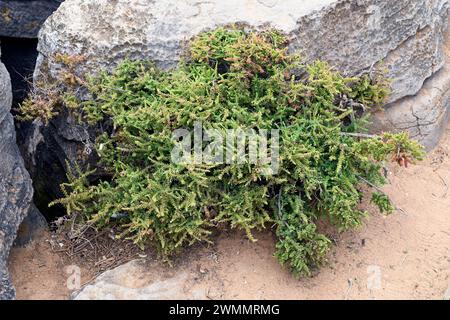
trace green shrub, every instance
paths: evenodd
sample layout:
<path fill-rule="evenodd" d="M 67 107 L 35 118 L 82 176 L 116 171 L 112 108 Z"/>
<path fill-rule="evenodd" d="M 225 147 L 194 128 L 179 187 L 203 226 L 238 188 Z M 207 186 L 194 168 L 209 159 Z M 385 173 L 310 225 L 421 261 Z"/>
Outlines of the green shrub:
<path fill-rule="evenodd" d="M 100 228 L 115 222 L 121 226 L 122 236 L 132 239 L 139 245 L 154 244 L 163 257 L 168 257 L 182 247 L 198 241 L 208 241 L 212 229 L 221 224 L 245 230 L 251 240 L 253 230 L 275 225 L 277 238 L 276 257 L 299 275 L 307 275 L 324 261 L 331 241 L 317 230 L 317 220 L 327 220 L 340 230 L 358 227 L 366 215 L 359 207 L 362 196 L 361 185 L 366 184 L 376 188 L 386 182 L 380 171 L 384 161 L 393 158 L 401 164 L 422 158 L 422 148 L 403 134 L 363 135 L 367 124 L 366 109 L 381 104 L 388 93 L 386 84 L 365 76 L 347 79 L 320 60 L 306 65 L 299 56 L 287 54 L 284 37 L 275 31 L 259 33 L 220 29 L 199 36 L 191 42 L 188 59 L 172 71 L 162 72 L 146 61 L 125 61 L 112 73 L 103 73 L 84 82 L 91 99 L 74 102 L 74 96 L 65 95 L 72 111 L 78 103 L 80 116 L 91 125 L 106 123 L 110 129 L 97 138 L 96 149 L 109 178 L 91 185 L 87 177 L 90 173 L 75 168 L 62 187 L 65 197 L 56 201 L 66 207 L 68 214 L 79 213 Z M 247 158 L 238 163 L 175 163 L 171 161 L 171 153 L 176 143 L 172 138 L 173 129 L 192 128 L 199 120 L 205 128 L 224 130 L 234 128 L 280 130 L 279 174 L 268 175 L 264 163 L 251 163 Z M 373 200 L 384 211 L 391 211 L 388 199 L 375 193 Z"/>
<path fill-rule="evenodd" d="M 395 208 L 391 203 L 387 195 L 381 192 L 374 192 L 372 195 L 371 202 L 377 205 L 378 206 L 380 211 L 387 214 L 391 214 L 395 209 Z"/>

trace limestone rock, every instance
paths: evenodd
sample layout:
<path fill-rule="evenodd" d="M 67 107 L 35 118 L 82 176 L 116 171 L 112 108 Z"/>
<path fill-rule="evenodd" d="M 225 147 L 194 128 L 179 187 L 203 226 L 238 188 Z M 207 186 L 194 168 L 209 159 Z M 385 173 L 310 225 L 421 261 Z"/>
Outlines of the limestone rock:
<path fill-rule="evenodd" d="M 16 136 L 14 126 L 13 118 L 10 112 L 12 97 L 10 78 L 5 66 L 0 62 L 0 300 L 14 298 L 15 292 L 11 284 L 7 268 L 7 261 L 10 249 L 16 237 L 17 229 L 29 210 L 33 195 L 32 184 L 28 173 L 25 169 L 24 164 L 16 144 Z"/>
<path fill-rule="evenodd" d="M 408 131 L 411 137 L 419 141 L 429 150 L 437 144 L 442 133 L 446 128 L 448 124 L 450 116 L 450 42 L 447 47 L 447 62 L 443 68 L 431 77 L 427 79 L 419 92 L 415 95 L 406 97 L 388 105 L 383 112 L 375 114 L 375 127 L 374 131 Z"/>
<path fill-rule="evenodd" d="M 48 16 L 54 11 L 55 11 L 63 0 L 2 0 L 0 3 L 0 36 L 20 38 L 36 38 L 39 30 L 41 26 Z"/>
<path fill-rule="evenodd" d="M 167 276 L 156 276 L 146 268 L 145 261 L 141 260 L 134 260 L 116 268 L 105 272 L 98 277 L 93 283 L 88 285 L 73 295 L 73 300 L 175 300 L 206 299 L 206 294 L 205 289 L 194 288 L 190 282 L 190 275 L 185 272 Z"/>
<path fill-rule="evenodd" d="M 110 69 L 125 57 L 154 60 L 160 67 L 167 68 L 175 65 L 183 53 L 185 41 L 202 31 L 236 23 L 243 24 L 255 29 L 274 27 L 290 35 L 290 51 L 301 51 L 309 59 L 325 59 L 338 69 L 349 74 L 355 74 L 374 65 L 384 59 L 383 67 L 388 69 L 388 76 L 393 79 L 391 101 L 417 93 L 425 79 L 443 66 L 443 34 L 446 28 L 449 4 L 449 0 L 402 0 L 396 1 L 374 0 L 234 0 L 222 1 L 184 0 L 180 1 L 160 0 L 119 0 L 115 1 L 101 0 L 67 0 L 45 23 L 40 34 L 38 50 L 41 54 L 36 73 L 47 72 L 54 76 L 62 67 L 52 58 L 57 53 L 84 55 L 87 61 L 79 66 L 80 71 L 92 73 L 104 68 Z"/>
<path fill-rule="evenodd" d="M 374 65 L 387 70 L 386 76 L 392 80 L 392 93 L 389 101 L 394 101 L 403 97 L 414 94 L 420 89 L 425 79 L 441 68 L 444 62 L 443 47 L 443 37 L 447 27 L 449 4 L 448 0 L 439 1 L 431 0 L 408 1 L 410 0 L 390 1 L 366 0 L 360 1 L 344 0 L 317 12 L 303 17 L 298 22 L 298 27 L 293 32 L 292 50 L 303 50 L 307 57 L 323 59 L 328 61 L 339 70 L 351 75 L 355 74 Z"/>

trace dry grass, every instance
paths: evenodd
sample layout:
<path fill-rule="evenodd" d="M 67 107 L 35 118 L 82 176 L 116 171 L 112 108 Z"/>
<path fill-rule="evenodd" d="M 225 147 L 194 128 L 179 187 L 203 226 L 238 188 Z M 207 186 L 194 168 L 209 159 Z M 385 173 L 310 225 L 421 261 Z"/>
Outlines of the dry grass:
<path fill-rule="evenodd" d="M 77 217 L 61 217 L 53 223 L 55 231 L 52 236 L 50 242 L 51 248 L 53 252 L 63 255 L 72 263 L 83 266 L 91 271 L 96 276 L 105 271 L 116 267 L 139 257 L 143 257 L 144 253 L 131 241 L 116 238 L 114 227 L 101 230 L 95 229 L 91 224 L 78 221 Z"/>

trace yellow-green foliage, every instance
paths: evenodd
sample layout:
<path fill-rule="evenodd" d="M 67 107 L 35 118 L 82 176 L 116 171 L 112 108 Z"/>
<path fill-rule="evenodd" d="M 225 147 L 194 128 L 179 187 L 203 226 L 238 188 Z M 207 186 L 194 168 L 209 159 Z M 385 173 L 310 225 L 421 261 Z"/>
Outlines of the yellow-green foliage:
<path fill-rule="evenodd" d="M 63 70 L 56 79 L 51 80 L 47 79 L 39 79 L 35 84 L 36 90 L 31 93 L 19 107 L 17 118 L 21 121 L 31 121 L 38 118 L 46 124 L 60 113 L 64 107 L 75 114 L 73 115 L 79 115 L 80 110 L 78 102 L 73 93 L 80 86 L 85 86 L 86 82 L 75 74 L 75 69 L 79 63 L 85 60 L 84 56 L 61 54 L 57 53 L 54 57 L 55 61 L 60 63 L 64 66 Z"/>
<path fill-rule="evenodd" d="M 380 171 L 383 160 L 394 160 L 404 164 L 422 156 L 421 148 L 404 135 L 385 134 L 378 137 L 363 139 L 354 134 L 363 132 L 368 119 L 360 113 L 370 106 L 380 104 L 387 93 L 385 86 L 367 77 L 346 78 L 321 61 L 305 64 L 299 57 L 287 54 L 284 38 L 276 32 L 257 33 L 220 29 L 196 37 L 190 45 L 190 58 L 171 71 L 162 72 L 146 61 L 125 61 L 112 73 L 105 73 L 84 83 L 91 99 L 79 101 L 70 95 L 71 108 L 79 107 L 84 120 L 93 125 L 101 124 L 107 130 L 97 138 L 96 145 L 101 164 L 111 176 L 91 185 L 86 174 L 76 170 L 62 186 L 65 197 L 57 201 L 66 207 L 68 214 L 78 212 L 101 228 L 113 222 L 121 227 L 123 234 L 141 245 L 154 244 L 163 256 L 168 256 L 182 247 L 198 241 L 208 241 L 212 228 L 223 225 L 244 229 L 252 240 L 252 230 L 274 226 L 278 240 L 275 253 L 280 262 L 289 266 L 296 274 L 307 275 L 325 259 L 331 241 L 317 230 L 316 221 L 326 219 L 341 230 L 357 227 L 366 213 L 357 208 L 363 195 L 359 187 L 363 182 L 375 186 L 386 182 Z M 226 164 L 179 164 L 171 162 L 171 152 L 174 146 L 172 135 L 173 129 L 192 128 L 195 121 L 202 121 L 204 128 L 280 129 L 279 174 L 265 176 L 262 164 L 249 162 Z M 391 210 L 385 199 L 377 195 L 372 199 L 385 211 Z"/>

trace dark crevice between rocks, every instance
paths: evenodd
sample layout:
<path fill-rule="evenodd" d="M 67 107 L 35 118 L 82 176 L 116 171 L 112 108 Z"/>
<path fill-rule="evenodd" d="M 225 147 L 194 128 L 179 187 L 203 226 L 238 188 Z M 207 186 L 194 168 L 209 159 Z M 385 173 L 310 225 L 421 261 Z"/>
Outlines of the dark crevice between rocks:
<path fill-rule="evenodd" d="M 25 141 L 34 127 L 30 123 L 15 121 L 16 131 L 17 143 L 24 159 L 26 167 L 30 174 L 33 180 L 34 194 L 34 201 L 35 207 L 31 208 L 29 216 L 24 221 L 18 233 L 16 244 L 22 245 L 27 242 L 32 233 L 32 229 L 44 227 L 45 222 L 42 218 L 43 215 L 48 224 L 63 214 L 64 208 L 56 206 L 50 209 L 47 204 L 52 201 L 60 192 L 59 187 L 59 183 L 64 181 L 64 176 L 51 183 L 47 181 L 49 176 L 54 176 L 53 172 L 64 172 L 63 168 L 55 168 L 55 163 L 60 163 L 50 156 L 55 153 L 45 150 L 39 150 L 38 154 L 44 158 L 33 161 L 28 158 L 25 145 Z M 0 37 L 0 41 L 2 46 L 2 61 L 10 74 L 13 91 L 13 101 L 12 112 L 15 117 L 17 107 L 22 103 L 29 93 L 32 83 L 32 78 L 38 54 L 37 49 L 37 39 L 18 38 L 6 37 Z M 38 147 L 39 149 L 52 147 L 41 143 Z M 48 185 L 53 185 L 55 190 L 48 190 Z"/>
<path fill-rule="evenodd" d="M 2 45 L 2 61 L 6 67 L 10 75 L 13 92 L 13 103 L 11 111 L 14 116 L 17 114 L 16 109 L 24 100 L 27 96 L 32 84 L 32 78 L 38 54 L 37 49 L 37 39 L 16 38 L 6 37 L 0 37 L 0 41 Z M 23 123 L 15 121 L 17 142 L 21 150 L 27 133 L 31 126 L 29 123 Z"/>
<path fill-rule="evenodd" d="M 13 103 L 11 111 L 14 116 L 17 114 L 16 109 L 24 100 L 28 94 L 31 86 L 32 78 L 38 54 L 37 51 L 37 39 L 12 38 L 8 37 L 0 37 L 0 42 L 2 46 L 2 61 L 10 74 L 13 94 Z M 19 148 L 25 139 L 25 135 L 31 126 L 29 123 L 22 123 L 15 121 L 17 141 Z"/>
<path fill-rule="evenodd" d="M 10 75 L 13 91 L 13 105 L 16 106 L 23 101 L 28 94 L 38 54 L 37 49 L 37 39 L 14 38 L 8 37 L 0 37 L 0 40 L 2 48 L 2 61 L 5 65 Z"/>
<path fill-rule="evenodd" d="M 41 129 L 44 137 L 45 135 L 45 143 L 38 144 L 34 154 L 33 165 L 30 164 L 30 172 L 32 176 L 35 193 L 34 198 L 35 203 L 48 222 L 51 222 L 65 214 L 65 209 L 60 205 L 49 207 L 49 203 L 63 196 L 60 188 L 60 184 L 67 181 L 65 171 L 65 161 L 66 159 L 64 151 L 55 137 L 58 137 L 57 129 L 52 122 L 49 125 Z"/>
<path fill-rule="evenodd" d="M 17 115 L 15 110 L 28 94 L 38 54 L 37 49 L 37 38 L 39 30 L 46 19 L 59 7 L 63 0 L 10 0 L 0 1 L 0 39 L 2 55 L 2 61 L 5 65 L 10 75 L 13 91 L 13 97 L 12 114 Z M 61 210 L 56 209 L 50 210 L 45 196 L 48 192 L 44 189 L 40 189 L 39 177 L 35 173 L 40 170 L 27 155 L 25 144 L 27 139 L 34 130 L 32 123 L 15 122 L 17 143 L 24 159 L 25 165 L 31 176 L 35 190 L 34 197 L 35 206 L 33 205 L 20 228 L 16 242 L 23 244 L 29 240 L 33 233 L 47 223 L 41 215 L 41 212 L 48 221 L 52 221 L 56 215 L 61 215 Z M 52 185 L 48 180 L 46 185 Z"/>

